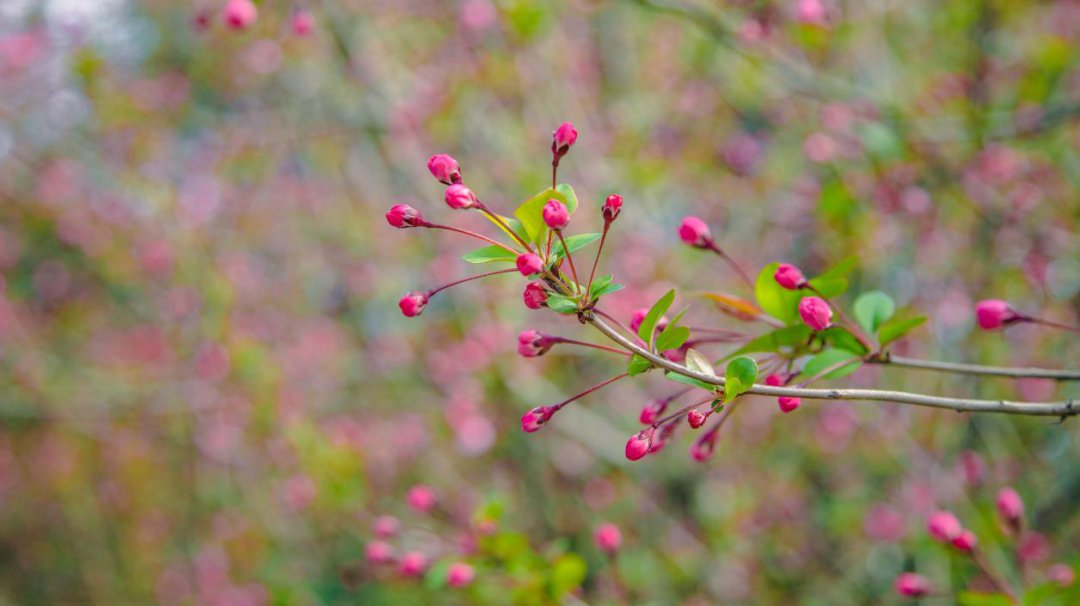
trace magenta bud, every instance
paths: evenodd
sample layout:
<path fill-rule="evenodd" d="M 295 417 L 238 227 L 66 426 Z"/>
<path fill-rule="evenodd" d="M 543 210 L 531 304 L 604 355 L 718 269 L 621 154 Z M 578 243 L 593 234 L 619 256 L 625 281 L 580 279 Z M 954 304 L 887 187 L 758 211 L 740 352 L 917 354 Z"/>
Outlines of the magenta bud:
<path fill-rule="evenodd" d="M 386 539 L 395 535 L 400 529 L 400 523 L 395 517 L 387 515 L 383 515 L 376 518 L 373 524 L 373 531 L 376 536 L 381 539 Z"/>
<path fill-rule="evenodd" d="M 782 376 L 774 373 L 767 376 L 765 381 L 766 385 L 771 386 L 784 386 L 784 380 Z"/>
<path fill-rule="evenodd" d="M 223 17 L 226 24 L 229 28 L 237 31 L 246 29 L 255 23 L 257 16 L 257 9 L 254 3 L 250 0 L 229 0 L 223 10 Z"/>
<path fill-rule="evenodd" d="M 402 313 L 407 317 L 415 317 L 421 314 L 429 301 L 428 294 L 416 291 L 411 291 L 399 300 L 399 307 Z"/>
<path fill-rule="evenodd" d="M 669 404 L 669 400 L 665 399 L 661 399 L 650 402 L 642 409 L 639 416 L 639 421 L 643 424 L 650 425 L 660 418 Z"/>
<path fill-rule="evenodd" d="M 977 539 L 972 531 L 965 529 L 957 536 L 950 543 L 958 550 L 965 553 L 971 553 L 975 548 L 977 544 Z"/>
<path fill-rule="evenodd" d="M 376 565 L 386 564 L 392 561 L 393 557 L 390 545 L 382 541 L 376 540 L 368 543 L 365 547 L 365 558 L 369 564 Z"/>
<path fill-rule="evenodd" d="M 544 268 L 543 262 L 537 254 L 529 253 L 523 253 L 516 258 L 516 264 L 517 268 L 521 274 L 527 277 L 542 272 Z"/>
<path fill-rule="evenodd" d="M 706 421 L 709 414 L 696 409 L 689 412 L 687 418 L 689 426 L 694 429 L 700 428 Z"/>
<path fill-rule="evenodd" d="M 786 414 L 791 412 L 798 408 L 801 403 L 801 399 L 797 397 L 778 397 L 778 404 L 781 411 Z"/>
<path fill-rule="evenodd" d="M 521 419 L 521 426 L 523 431 L 527 433 L 532 433 L 538 431 L 542 426 L 548 422 L 556 411 L 555 407 L 545 406 L 541 406 L 533 409 L 524 414 Z"/>
<path fill-rule="evenodd" d="M 1004 522 L 1011 526 L 1015 527 L 1019 525 L 1022 520 L 1024 512 L 1024 504 L 1022 499 L 1015 489 L 1009 487 L 1005 487 L 1000 490 L 997 495 L 996 502 L 997 511 Z"/>
<path fill-rule="evenodd" d="M 833 313 L 830 307 L 826 301 L 818 297 L 805 297 L 800 302 L 798 308 L 799 313 L 804 323 L 815 331 L 819 331 L 828 328 L 831 324 Z"/>
<path fill-rule="evenodd" d="M 956 516 L 950 512 L 946 511 L 937 511 L 929 517 L 927 524 L 927 529 L 930 535 L 936 540 L 943 543 L 950 543 L 962 533 L 963 529 L 960 522 Z"/>
<path fill-rule="evenodd" d="M 455 588 L 461 588 L 467 586 L 472 583 L 475 575 L 473 567 L 466 563 L 462 562 L 455 562 L 448 567 L 446 579 L 448 587 Z"/>
<path fill-rule="evenodd" d="M 781 263 L 774 274 L 774 278 L 779 285 L 788 290 L 797 290 L 807 285 L 807 281 L 803 273 L 796 267 L 789 264 Z"/>
<path fill-rule="evenodd" d="M 571 146 L 577 141 L 578 133 L 574 126 L 569 122 L 563 122 L 553 133 L 552 152 L 559 157 L 567 153 Z"/>
<path fill-rule="evenodd" d="M 678 229 L 678 233 L 681 240 L 688 245 L 700 248 L 706 248 L 710 245 L 712 238 L 708 227 L 706 223 L 698 217 L 690 216 L 684 218 Z"/>
<path fill-rule="evenodd" d="M 523 294 L 523 298 L 525 306 L 530 309 L 540 309 L 546 302 L 548 294 L 547 291 L 540 282 L 530 282 L 525 288 Z"/>
<path fill-rule="evenodd" d="M 595 531 L 593 535 L 594 542 L 599 549 L 609 555 L 616 554 L 622 543 L 622 537 L 620 529 L 615 525 L 611 523 L 605 523 L 598 527 Z"/>
<path fill-rule="evenodd" d="M 519 334 L 517 352 L 524 357 L 536 357 L 544 354 L 553 346 L 555 341 L 550 337 L 535 330 L 528 330 Z"/>
<path fill-rule="evenodd" d="M 451 208 L 456 210 L 473 208 L 478 203 L 475 194 L 467 187 L 459 183 L 448 186 L 445 192 L 444 199 L 447 205 Z"/>
<path fill-rule="evenodd" d="M 625 451 L 626 458 L 632 461 L 636 461 L 644 457 L 650 451 L 654 429 L 650 428 L 641 431 L 633 435 L 626 444 Z"/>
<path fill-rule="evenodd" d="M 899 575 L 895 580 L 894 587 L 897 594 L 908 597 L 920 597 L 926 595 L 930 590 L 930 585 L 926 578 L 915 573 L 907 572 Z"/>
<path fill-rule="evenodd" d="M 1001 328 L 1010 323 L 1018 319 L 1019 315 L 1012 309 L 1008 303 L 1002 300 L 993 299 L 979 301 L 976 305 L 976 317 L 978 325 L 985 330 L 993 330 Z"/>
<path fill-rule="evenodd" d="M 1076 574 L 1072 567 L 1063 563 L 1059 563 L 1050 567 L 1047 573 L 1048 579 L 1061 587 L 1069 587 L 1075 582 Z"/>
<path fill-rule="evenodd" d="M 611 194 L 606 199 L 602 207 L 602 214 L 606 222 L 610 222 L 615 220 L 621 211 L 623 200 L 622 196 L 615 194 Z"/>
<path fill-rule="evenodd" d="M 427 566 L 427 561 L 424 555 L 418 552 L 410 552 L 403 555 L 399 565 L 399 569 L 402 575 L 410 577 L 418 577 L 423 574 Z"/>
<path fill-rule="evenodd" d="M 425 485 L 415 485 L 408 490 L 406 497 L 407 504 L 413 509 L 421 513 L 428 513 L 436 506 L 437 500 L 434 491 L 429 487 Z"/>
<path fill-rule="evenodd" d="M 561 230 L 567 226 L 570 218 L 567 207 L 561 202 L 555 199 L 550 199 L 543 208 L 542 213 L 542 217 L 546 225 L 553 230 Z"/>
<path fill-rule="evenodd" d="M 709 459 L 714 452 L 717 434 L 715 429 L 708 432 L 695 440 L 690 449 L 690 455 L 696 461 L 703 462 Z"/>
<path fill-rule="evenodd" d="M 292 32 L 296 35 L 301 36 L 307 36 L 314 30 L 314 17 L 310 12 L 302 10 L 297 12 L 292 16 L 291 25 Z"/>
<path fill-rule="evenodd" d="M 460 184 L 462 180 L 461 172 L 458 162 L 452 157 L 446 154 L 439 154 L 431 156 L 427 163 L 427 167 L 432 176 L 444 184 L 449 185 Z"/>
<path fill-rule="evenodd" d="M 394 204 L 386 214 L 387 222 L 392 226 L 399 229 L 403 228 L 416 227 L 423 224 L 423 218 L 421 212 L 411 206 L 404 204 Z"/>

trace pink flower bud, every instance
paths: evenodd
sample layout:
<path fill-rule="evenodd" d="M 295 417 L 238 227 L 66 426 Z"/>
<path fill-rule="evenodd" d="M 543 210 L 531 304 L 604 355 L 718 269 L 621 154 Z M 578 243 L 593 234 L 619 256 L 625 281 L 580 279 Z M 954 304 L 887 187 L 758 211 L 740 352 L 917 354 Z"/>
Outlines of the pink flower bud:
<path fill-rule="evenodd" d="M 943 543 L 949 543 L 959 536 L 963 530 L 961 524 L 955 515 L 947 511 L 937 511 L 929 517 L 927 527 L 929 534 L 936 540 Z"/>
<path fill-rule="evenodd" d="M 796 290 L 804 287 L 807 283 L 805 276 L 798 268 L 789 264 L 781 263 L 774 274 L 774 278 L 779 285 L 788 290 Z"/>
<path fill-rule="evenodd" d="M 801 399 L 797 397 L 778 397 L 778 404 L 781 411 L 786 414 L 791 412 L 798 408 L 801 403 Z"/>
<path fill-rule="evenodd" d="M 547 291 L 540 282 L 530 282 L 525 288 L 523 294 L 523 299 L 526 307 L 530 309 L 539 309 L 544 306 L 548 296 Z"/>
<path fill-rule="evenodd" d="M 765 381 L 767 386 L 784 386 L 784 380 L 782 376 L 774 373 L 767 376 Z"/>
<path fill-rule="evenodd" d="M 406 498 L 408 506 L 421 513 L 427 513 L 434 509 L 437 501 L 434 491 L 429 487 L 425 485 L 415 485 L 408 490 Z"/>
<path fill-rule="evenodd" d="M 1018 318 L 1018 314 L 1005 301 L 996 299 L 978 301 L 976 305 L 976 316 L 978 325 L 985 330 L 993 330 L 998 329 L 1014 321 Z"/>
<path fill-rule="evenodd" d="M 654 437 L 648 451 L 649 454 L 655 453 L 660 451 L 663 449 L 674 434 L 678 424 L 674 422 L 668 422 L 660 428 L 658 434 L 654 432 Z"/>
<path fill-rule="evenodd" d="M 400 529 L 400 524 L 396 517 L 387 515 L 383 515 L 376 518 L 373 524 L 373 531 L 376 536 L 381 539 L 386 539 L 395 535 Z"/>
<path fill-rule="evenodd" d="M 694 441 L 690 449 L 690 455 L 695 461 L 702 462 L 706 461 L 713 455 L 718 434 L 714 428 Z"/>
<path fill-rule="evenodd" d="M 977 539 L 973 532 L 967 529 L 963 529 L 960 534 L 951 541 L 952 545 L 958 550 L 965 553 L 971 553 L 975 548 L 977 544 Z"/>
<path fill-rule="evenodd" d="M 402 313 L 407 317 L 414 317 L 418 316 L 422 313 L 428 302 L 428 294 L 416 291 L 411 291 L 399 300 L 399 307 Z"/>
<path fill-rule="evenodd" d="M 693 410 L 689 412 L 687 417 L 689 426 L 694 429 L 700 428 L 707 420 L 708 414 L 699 410 Z"/>
<path fill-rule="evenodd" d="M 454 158 L 446 154 L 437 154 L 428 159 L 427 166 L 429 171 L 437 180 L 447 185 L 460 184 L 462 179 L 459 164 Z"/>
<path fill-rule="evenodd" d="M 293 34 L 300 36 L 307 36 L 314 30 L 314 17 L 310 12 L 302 10 L 297 12 L 292 17 L 291 26 Z"/>
<path fill-rule="evenodd" d="M 542 211 L 542 216 L 545 223 L 551 230 L 560 230 L 564 228 L 568 225 L 570 217 L 567 207 L 561 202 L 555 199 L 550 199 L 545 205 Z"/>
<path fill-rule="evenodd" d="M 649 425 L 653 424 L 656 420 L 660 418 L 669 404 L 669 400 L 665 399 L 661 399 L 650 402 L 642 409 L 639 416 L 639 420 L 642 424 Z"/>
<path fill-rule="evenodd" d="M 540 332 L 535 330 L 527 330 L 519 334 L 517 351 L 521 355 L 528 358 L 540 356 L 547 352 L 554 344 L 554 340 Z"/>
<path fill-rule="evenodd" d="M 621 207 L 623 203 L 623 197 L 617 194 L 611 194 L 606 199 L 602 209 L 602 214 L 606 222 L 610 222 L 615 220 L 621 211 Z"/>
<path fill-rule="evenodd" d="M 446 189 L 444 198 L 447 205 L 453 209 L 468 209 L 473 207 L 478 203 L 475 194 L 467 187 L 459 183 L 450 186 Z"/>
<path fill-rule="evenodd" d="M 926 595 L 930 590 L 930 586 L 928 580 L 924 577 L 915 573 L 906 572 L 899 575 L 896 579 L 894 585 L 896 593 L 902 596 L 911 597 L 920 597 Z"/>
<path fill-rule="evenodd" d="M 404 228 L 415 227 L 423 223 L 423 218 L 421 212 L 411 206 L 404 204 L 394 204 L 386 214 L 386 218 L 389 224 L 396 228 Z"/>
<path fill-rule="evenodd" d="M 960 454 L 959 465 L 966 483 L 972 487 L 981 483 L 986 473 L 986 467 L 981 457 L 975 451 L 967 450 Z"/>
<path fill-rule="evenodd" d="M 625 451 L 626 458 L 632 461 L 639 460 L 648 453 L 651 446 L 654 430 L 651 428 L 641 431 L 631 437 L 626 444 Z"/>
<path fill-rule="evenodd" d="M 367 562 L 373 565 L 385 564 L 392 561 L 392 548 L 385 542 L 376 540 L 368 543 L 365 547 L 365 558 Z"/>
<path fill-rule="evenodd" d="M 1000 490 L 997 495 L 996 504 L 997 510 L 1002 520 L 1011 526 L 1016 526 L 1021 522 L 1024 511 L 1024 504 L 1022 499 L 1015 489 L 1009 487 L 1005 487 Z"/>
<path fill-rule="evenodd" d="M 1067 587 L 1072 585 L 1075 581 L 1076 575 L 1074 569 L 1068 565 L 1063 563 L 1059 563 L 1050 567 L 1047 574 L 1048 579 L 1062 587 Z"/>
<path fill-rule="evenodd" d="M 516 258 L 516 264 L 517 268 L 521 274 L 527 277 L 542 272 L 544 267 L 543 262 L 537 254 L 529 253 L 523 253 Z"/>
<path fill-rule="evenodd" d="M 400 570 L 401 574 L 411 577 L 417 577 L 422 575 L 427 566 L 427 561 L 424 555 L 418 552 L 409 552 L 402 557 L 400 563 Z"/>
<path fill-rule="evenodd" d="M 447 572 L 447 585 L 452 588 L 459 588 L 467 586 L 473 581 L 475 574 L 473 567 L 463 562 L 455 562 L 448 567 Z"/>
<path fill-rule="evenodd" d="M 684 218 L 678 229 L 679 237 L 685 243 L 692 246 L 702 248 L 708 247 L 711 241 L 711 235 L 707 224 L 699 218 L 692 216 Z"/>
<path fill-rule="evenodd" d="M 800 302 L 798 308 L 799 314 L 806 325 L 816 331 L 823 330 L 829 327 L 831 323 L 833 313 L 830 307 L 826 301 L 818 297 L 805 297 Z"/>
<path fill-rule="evenodd" d="M 599 549 L 610 555 L 616 554 L 622 543 L 622 537 L 620 529 L 615 525 L 611 523 L 605 523 L 598 527 L 595 531 L 593 535 L 594 542 Z"/>
<path fill-rule="evenodd" d="M 527 433 L 532 433 L 539 430 L 543 425 L 547 423 L 556 411 L 554 407 L 542 406 L 533 409 L 524 414 L 521 419 L 521 426 L 523 431 Z"/>
<path fill-rule="evenodd" d="M 578 133 L 574 126 L 569 122 L 563 122 L 553 133 L 552 152 L 557 156 L 563 156 L 576 141 Z"/>
<path fill-rule="evenodd" d="M 250 0 L 229 0 L 223 10 L 223 15 L 226 25 L 230 28 L 239 31 L 247 28 L 254 24 L 257 17 L 257 9 L 254 3 Z"/>

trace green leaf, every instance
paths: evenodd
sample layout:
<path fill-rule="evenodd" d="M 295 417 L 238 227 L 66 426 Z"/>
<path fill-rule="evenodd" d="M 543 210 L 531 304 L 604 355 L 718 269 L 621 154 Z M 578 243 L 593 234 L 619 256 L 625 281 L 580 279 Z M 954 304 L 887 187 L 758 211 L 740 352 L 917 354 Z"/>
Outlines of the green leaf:
<path fill-rule="evenodd" d="M 923 324 L 928 319 L 924 316 L 918 316 L 916 317 L 903 319 L 895 318 L 886 322 L 879 327 L 878 336 L 879 343 L 883 347 L 890 343 L 899 339 L 915 328 Z"/>
<path fill-rule="evenodd" d="M 687 351 L 685 360 L 686 365 L 689 369 L 701 374 L 713 377 L 716 377 L 715 371 L 710 361 L 700 352 L 692 348 Z"/>
<path fill-rule="evenodd" d="M 555 199 L 566 205 L 568 211 L 572 214 L 578 206 L 578 200 L 572 188 L 566 184 L 558 184 L 555 189 L 546 189 L 536 194 L 521 204 L 514 212 L 514 216 L 519 220 L 528 240 L 537 244 L 546 236 L 548 229 L 542 218 L 542 210 L 549 200 Z"/>
<path fill-rule="evenodd" d="M 895 303 L 888 295 L 880 291 L 872 291 L 861 294 L 855 301 L 853 308 L 857 321 L 869 333 L 874 334 L 880 325 L 889 320 L 895 312 Z"/>
<path fill-rule="evenodd" d="M 649 370 L 652 366 L 651 362 L 634 353 L 628 363 L 627 370 L 628 375 L 635 376 Z"/>
<path fill-rule="evenodd" d="M 857 265 L 859 259 L 858 256 L 852 255 L 842 260 L 817 276 L 816 279 L 824 280 L 828 280 L 840 278 L 845 278 Z"/>
<path fill-rule="evenodd" d="M 962 591 L 957 597 L 957 604 L 960 606 L 1008 606 L 1016 603 L 1012 599 L 1002 594 L 994 594 L 980 593 L 972 591 Z"/>
<path fill-rule="evenodd" d="M 429 568 L 425 575 L 423 583 L 426 589 L 433 590 L 441 589 L 446 584 L 448 569 L 452 562 L 448 559 L 437 562 Z"/>
<path fill-rule="evenodd" d="M 547 307 L 552 310 L 562 314 L 571 314 L 576 313 L 578 306 L 577 300 L 560 294 L 550 293 L 547 298 L 546 303 Z"/>
<path fill-rule="evenodd" d="M 861 355 L 868 353 L 868 349 L 846 328 L 838 325 L 834 325 L 820 332 L 820 336 L 830 345 L 835 348 L 845 350 L 857 355 Z"/>
<path fill-rule="evenodd" d="M 588 233 L 586 234 L 579 234 L 571 236 L 565 236 L 566 244 L 569 249 L 571 254 L 584 247 L 600 239 L 601 233 Z M 552 261 L 556 261 L 565 256 L 561 240 L 555 239 L 552 248 Z"/>
<path fill-rule="evenodd" d="M 578 588 L 585 579 L 588 571 L 586 561 L 580 556 L 573 553 L 567 553 L 556 558 L 551 567 L 551 583 L 553 595 L 557 598 L 555 603 L 562 603 L 565 595 Z"/>
<path fill-rule="evenodd" d="M 609 284 L 599 289 L 595 288 L 595 284 L 594 286 L 592 295 L 593 299 L 599 298 L 601 296 L 622 290 L 625 286 L 621 284 L 613 283 L 614 284 Z"/>
<path fill-rule="evenodd" d="M 816 377 L 825 379 L 840 378 L 851 374 L 857 370 L 862 364 L 860 356 L 849 351 L 838 349 L 828 349 L 817 354 L 806 363 L 799 376 L 800 381 Z M 828 368 L 840 366 L 820 377 L 817 376 Z M 843 361 L 850 361 L 850 364 L 843 365 Z"/>
<path fill-rule="evenodd" d="M 657 337 L 656 342 L 656 349 L 661 352 L 681 347 L 690 336 L 690 331 L 687 327 L 678 326 L 678 323 L 689 308 L 689 305 L 680 311 L 665 327 Z"/>
<path fill-rule="evenodd" d="M 781 321 L 786 325 L 793 324 L 799 320 L 797 306 L 803 295 L 800 291 L 787 290 L 777 283 L 774 276 L 779 263 L 774 262 L 763 268 L 758 275 L 755 282 L 755 297 L 759 306 L 766 313 Z"/>
<path fill-rule="evenodd" d="M 849 284 L 847 278 L 827 278 L 817 277 L 812 279 L 808 280 L 809 285 L 815 289 L 825 298 L 831 298 L 836 297 L 846 292 Z"/>
<path fill-rule="evenodd" d="M 567 207 L 569 213 L 573 214 L 578 206 L 578 199 L 572 187 L 569 184 L 561 183 L 556 186 L 556 190 L 563 196 L 564 203 Z"/>
<path fill-rule="evenodd" d="M 715 392 L 718 386 L 713 385 L 700 380 L 670 371 L 665 373 L 665 377 L 673 381 L 687 385 L 704 389 L 711 392 Z"/>
<path fill-rule="evenodd" d="M 512 263 L 516 261 L 516 254 L 509 251 L 499 246 L 492 245 L 473 250 L 462 256 L 463 260 L 469 263 L 478 264 L 492 262 L 508 262 Z"/>
<path fill-rule="evenodd" d="M 757 377 L 758 371 L 757 363 L 751 358 L 743 356 L 732 360 L 727 366 L 725 370 L 724 403 L 729 402 L 752 387 Z"/>
<path fill-rule="evenodd" d="M 638 330 L 638 336 L 652 348 L 655 327 L 659 320 L 672 304 L 675 296 L 675 290 L 673 289 L 666 293 L 651 307 Z"/>
<path fill-rule="evenodd" d="M 776 352 L 785 347 L 796 347 L 806 344 L 812 331 L 808 326 L 802 323 L 795 325 L 775 330 L 755 338 L 747 343 L 742 347 L 724 358 L 725 359 L 748 353 L 771 352 Z"/>

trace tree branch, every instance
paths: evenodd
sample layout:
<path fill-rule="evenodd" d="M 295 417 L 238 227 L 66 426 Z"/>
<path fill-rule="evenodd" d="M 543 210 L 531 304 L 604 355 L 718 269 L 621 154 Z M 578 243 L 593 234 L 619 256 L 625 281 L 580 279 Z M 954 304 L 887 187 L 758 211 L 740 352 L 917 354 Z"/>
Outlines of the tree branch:
<path fill-rule="evenodd" d="M 887 365 L 954 373 L 977 375 L 1019 378 L 1039 378 L 1063 381 L 1073 381 L 1080 380 L 1080 371 L 1037 368 L 1014 368 L 925 360 L 890 355 L 882 359 L 868 358 L 865 362 Z"/>

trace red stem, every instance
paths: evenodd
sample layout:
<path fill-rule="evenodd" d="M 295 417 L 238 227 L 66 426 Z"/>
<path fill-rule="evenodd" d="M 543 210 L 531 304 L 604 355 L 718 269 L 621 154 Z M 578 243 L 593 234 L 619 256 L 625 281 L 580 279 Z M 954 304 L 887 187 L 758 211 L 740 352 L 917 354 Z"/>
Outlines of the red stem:
<path fill-rule="evenodd" d="M 555 343 L 570 344 L 577 345 L 610 352 L 626 356 L 631 356 L 630 352 L 602 345 L 596 344 L 560 337 L 552 337 Z"/>
<path fill-rule="evenodd" d="M 571 268 L 576 290 L 580 289 L 580 284 L 574 263 L 572 257 L 565 240 L 561 229 L 559 230 L 555 230 L 558 237 L 563 246 L 565 256 L 568 261 Z"/>
<path fill-rule="evenodd" d="M 513 230 L 504 222 L 500 216 L 490 210 L 483 204 L 479 201 L 477 201 L 475 207 L 482 212 L 486 214 L 509 234 L 515 240 L 528 251 L 531 252 L 532 248 Z"/>
<path fill-rule="evenodd" d="M 590 298 L 591 287 L 594 279 L 599 259 L 603 249 L 611 222 L 609 221 L 605 221 L 601 239 L 594 261 L 586 289 L 586 298 Z"/>
<path fill-rule="evenodd" d="M 708 243 L 707 248 L 717 254 L 722 258 L 734 269 L 741 279 L 751 291 L 754 291 L 754 282 L 750 276 L 746 273 L 738 263 L 718 246 L 715 242 L 710 240 Z"/>
<path fill-rule="evenodd" d="M 568 399 L 553 406 L 552 414 L 568 404 L 608 385 L 616 381 L 629 376 L 628 373 L 622 373 L 606 380 Z"/>
<path fill-rule="evenodd" d="M 428 297 L 433 296 L 439 292 L 446 289 L 459 284 L 475 280 L 494 275 L 516 272 L 516 268 L 509 268 L 511 269 L 498 270 L 469 277 L 449 283 L 427 292 Z"/>
<path fill-rule="evenodd" d="M 1049 327 L 1076 333 L 1080 333 L 1080 327 L 1065 324 L 1054 321 L 1031 317 L 1025 317 L 1021 319 L 1034 323 Z"/>

